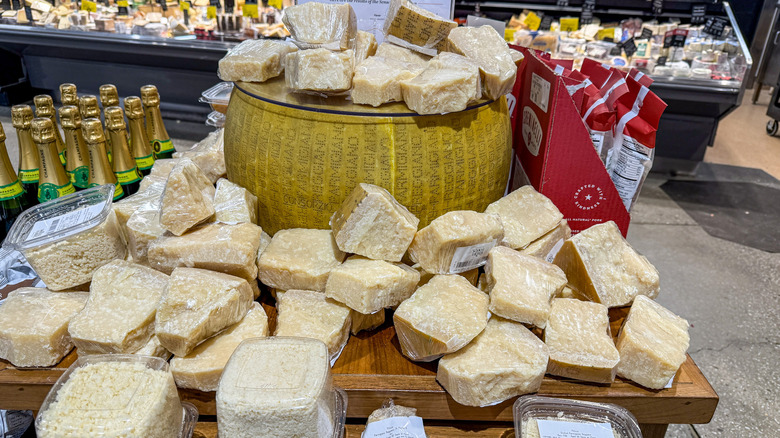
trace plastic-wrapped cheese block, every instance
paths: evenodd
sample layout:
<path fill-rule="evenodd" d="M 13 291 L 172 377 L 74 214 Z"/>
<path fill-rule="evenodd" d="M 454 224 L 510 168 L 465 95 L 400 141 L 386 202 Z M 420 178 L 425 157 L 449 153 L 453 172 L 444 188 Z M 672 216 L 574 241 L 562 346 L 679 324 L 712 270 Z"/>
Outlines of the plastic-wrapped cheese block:
<path fill-rule="evenodd" d="M 446 355 L 439 362 L 437 379 L 457 403 L 469 406 L 489 406 L 519 395 L 538 391 L 547 368 L 548 358 L 548 348 L 538 337 L 521 324 L 494 316 L 488 323 L 484 331 L 467 346 L 455 353 Z"/>
<path fill-rule="evenodd" d="M 620 354 L 620 361 L 617 367 L 617 374 L 651 389 L 662 389 L 674 376 L 686 357 L 686 352 L 689 346 L 688 322 L 647 297 L 641 295 L 636 297 L 617 339 L 617 347 Z"/>
<path fill-rule="evenodd" d="M 88 293 L 79 292 L 55 293 L 43 288 L 20 288 L 9 293 L 0 308 L 0 357 L 18 367 L 42 367 L 55 365 L 74 347 L 68 331 L 68 324 L 72 317 L 84 307 L 88 297 Z"/>
<path fill-rule="evenodd" d="M 154 186 L 159 186 L 159 193 L 161 196 L 165 184 L 167 180 L 167 176 L 153 175 L 149 174 L 142 179 L 139 185 L 139 190 L 136 195 L 140 193 L 144 192 Z M 131 198 L 133 196 L 118 201 L 118 204 Z"/>
<path fill-rule="evenodd" d="M 352 335 L 356 335 L 362 331 L 370 331 L 382 325 L 385 321 L 385 311 L 382 310 L 372 314 L 363 314 L 352 309 L 351 314 L 352 325 L 351 323 L 351 331 Z"/>
<path fill-rule="evenodd" d="M 211 270 L 237 276 L 249 281 L 257 278 L 256 257 L 262 234 L 262 228 L 251 223 L 231 224 L 223 224 L 215 223 L 203 225 L 182 236 L 176 236 L 166 235 L 159 238 L 149 245 L 148 258 L 150 266 L 162 272 L 171 273 L 176 267 L 191 267 Z"/>
<path fill-rule="evenodd" d="M 630 305 L 636 296 L 643 295 L 653 299 L 657 296 L 660 288 L 658 271 L 646 258 L 635 251 L 622 236 L 615 222 L 610 221 L 586 229 L 565 242 L 555 258 L 554 263 L 562 268 L 567 276 L 570 286 L 593 301 L 601 303 L 608 307 L 616 307 Z"/>
<path fill-rule="evenodd" d="M 272 239 L 271 236 L 264 231 L 262 231 L 259 244 L 257 256 L 258 261 L 261 254 L 263 253 L 270 243 Z"/>
<path fill-rule="evenodd" d="M 227 81 L 264 82 L 281 74 L 284 69 L 284 61 L 287 54 L 298 50 L 294 44 L 282 41 L 266 39 L 246 40 L 233 48 L 219 61 L 218 74 L 221 80 Z"/>
<path fill-rule="evenodd" d="M 226 179 L 219 179 L 217 183 L 214 201 L 214 206 L 216 213 L 216 220 L 220 222 L 229 223 L 257 223 L 257 209 L 258 201 L 257 197 L 246 189 L 237 184 L 233 183 Z"/>
<path fill-rule="evenodd" d="M 498 216 L 470 211 L 453 211 L 445 214 L 432 221 L 429 225 L 417 232 L 409 249 L 412 259 L 421 265 L 424 270 L 436 274 L 443 274 L 464 272 L 486 264 L 488 252 L 502 240 L 504 234 L 501 221 Z"/>
<path fill-rule="evenodd" d="M 312 49 L 295 52 L 287 56 L 286 61 L 285 79 L 287 87 L 294 91 L 329 93 L 340 93 L 350 89 L 354 72 L 354 50 L 348 50 L 341 52 L 333 52 L 327 49 Z"/>
<path fill-rule="evenodd" d="M 413 360 L 420 361 L 432 361 L 444 354 L 453 353 L 461 349 L 485 329 L 488 318 L 488 296 L 473 286 L 464 278 L 458 275 L 436 275 L 425 285 L 421 287 L 408 299 L 399 305 L 394 314 L 394 324 L 404 355 Z"/>
<path fill-rule="evenodd" d="M 418 6 L 407 0 L 391 0 L 383 28 L 386 40 L 391 42 L 405 45 L 407 44 L 414 49 L 429 54 L 435 54 L 438 48 L 441 48 L 451 30 L 457 27 L 457 23 L 439 16 Z"/>
<path fill-rule="evenodd" d="M 519 249 L 524 248 L 558 226 L 563 218 L 563 216 L 555 205 L 545 196 L 537 192 L 531 185 L 521 187 L 488 206 L 484 212 L 499 215 L 505 229 L 502 244 L 513 249 Z"/>
<path fill-rule="evenodd" d="M 414 264 L 411 268 L 417 271 L 420 275 L 420 280 L 418 283 L 417 287 L 420 287 L 428 283 L 435 274 L 430 273 L 426 271 L 418 264 Z M 456 274 L 462 276 L 466 279 L 474 286 L 478 286 L 480 275 L 479 268 L 474 269 Z"/>
<path fill-rule="evenodd" d="M 90 288 L 90 295 L 85 307 L 69 323 L 69 332 L 80 354 L 132 353 L 145 346 L 153 335 L 156 311 L 161 298 L 168 284 L 168 276 L 147 267 L 123 261 L 114 261 L 96 270 Z"/>
<path fill-rule="evenodd" d="M 294 437 L 315 438 L 334 436 L 335 399 L 332 387 L 328 350 L 323 343 L 312 339 L 269 337 L 244 341 L 236 349 L 224 370 L 216 395 L 217 417 L 220 436 L 235 438 L 273 437 L 284 438 Z"/>
<path fill-rule="evenodd" d="M 358 30 L 356 39 L 355 56 L 355 63 L 356 65 L 368 58 L 375 55 L 377 48 L 377 44 L 375 36 L 369 32 Z"/>
<path fill-rule="evenodd" d="M 357 65 L 353 79 L 353 87 L 350 94 L 354 103 L 365 104 L 377 107 L 385 103 L 391 102 L 402 101 L 401 82 L 415 77 L 422 69 L 413 64 L 389 58 L 371 57 Z"/>
<path fill-rule="evenodd" d="M 162 196 L 160 222 L 162 226 L 175 235 L 180 236 L 196 225 L 206 221 L 212 217 L 215 212 L 213 202 L 215 190 L 212 184 L 206 177 L 198 166 L 188 159 L 184 158 L 173 168 L 170 173 Z"/>
<path fill-rule="evenodd" d="M 342 251 L 360 255 L 377 260 L 400 261 L 417 231 L 419 220 L 394 198 L 387 190 L 371 184 L 359 183 L 329 220 L 336 244 Z"/>
<path fill-rule="evenodd" d="M 309 2 L 285 8 L 283 21 L 295 42 L 302 48 L 311 49 L 320 47 L 332 50 L 339 50 L 354 49 L 357 35 L 357 19 L 354 11 L 349 3 L 337 4 L 328 4 L 316 2 Z"/>
<path fill-rule="evenodd" d="M 341 264 L 345 257 L 345 253 L 338 248 L 330 230 L 297 229 L 279 230 L 273 237 L 271 242 L 261 254 L 258 261 L 258 277 L 262 283 L 272 288 L 283 290 L 298 289 L 324 292 L 328 276 L 332 269 Z"/>
<path fill-rule="evenodd" d="M 36 434 L 40 438 L 141 436 L 151 438 L 168 438 L 180 436 L 182 426 L 183 410 L 173 378 L 164 361 L 158 358 L 143 358 L 135 356 L 95 356 L 96 362 L 90 362 L 88 357 L 79 359 L 85 364 L 76 368 L 67 376 L 67 380 L 46 398 L 36 421 Z"/>
<path fill-rule="evenodd" d="M 167 361 L 172 355 L 172 354 L 160 344 L 159 340 L 156 335 L 153 335 L 147 343 L 142 348 L 138 350 L 133 353 L 134 355 L 147 356 L 158 357 L 163 359 Z"/>
<path fill-rule="evenodd" d="M 193 268 L 175 268 L 169 280 L 169 285 L 158 307 L 156 321 L 155 333 L 164 347 L 178 356 L 186 356 L 200 343 L 228 327 L 241 321 L 251 306 L 253 293 L 247 281 L 241 278 L 221 273 Z"/>
<path fill-rule="evenodd" d="M 167 178 L 158 180 L 147 176 L 141 181 L 143 182 L 148 180 L 152 181 L 145 189 L 141 189 L 136 193 L 113 204 L 112 207 L 121 226 L 124 228 L 132 215 L 139 211 L 158 210 L 161 202 L 161 199 Z"/>
<path fill-rule="evenodd" d="M 327 297 L 343 303 L 352 309 L 364 314 L 369 314 L 377 312 L 385 308 L 395 307 L 413 294 L 420 280 L 419 272 L 401 263 L 392 263 L 380 260 L 373 260 L 358 256 L 352 256 L 331 271 L 326 284 L 325 293 Z"/>
<path fill-rule="evenodd" d="M 289 290 L 277 296 L 277 324 L 274 336 L 283 336 L 304 337 L 321 340 L 327 346 L 331 360 L 336 359 L 347 342 L 350 334 L 351 322 L 351 310 L 342 304 L 327 298 L 320 292 L 304 290 Z"/>
<path fill-rule="evenodd" d="M 184 357 L 174 357 L 169 364 L 178 388 L 188 388 L 203 391 L 216 391 L 224 368 L 236 348 L 244 339 L 263 337 L 268 336 L 268 323 L 267 316 L 262 306 L 255 302 L 246 315 L 240 322 L 228 328 L 219 334 L 207 340 L 195 348 L 191 353 Z"/>
<path fill-rule="evenodd" d="M 552 262 L 555 254 L 550 254 L 555 250 L 560 248 L 565 240 L 571 238 L 571 230 L 565 219 L 560 222 L 558 226 L 524 248 L 519 250 L 522 254 L 545 259 Z"/>
<path fill-rule="evenodd" d="M 422 69 L 426 68 L 428 61 L 433 57 L 390 43 L 384 42 L 378 46 L 375 56 L 378 57 L 397 60 L 412 64 Z"/>
<path fill-rule="evenodd" d="M 521 254 L 515 250 L 502 246 L 497 246 L 490 251 L 485 269 L 490 297 L 490 311 L 495 314 L 511 320 L 542 328 L 546 326 L 550 310 L 550 302 L 563 288 L 567 283 L 566 276 L 560 268 L 543 260 Z"/>
<path fill-rule="evenodd" d="M 208 136 L 195 145 L 189 150 L 174 154 L 182 158 L 188 158 L 199 167 L 208 180 L 213 184 L 221 178 L 226 177 L 226 167 L 224 155 L 224 129 L 218 129 L 208 134 Z"/>
<path fill-rule="evenodd" d="M 481 98 L 482 90 L 479 68 L 474 62 L 463 56 L 447 52 L 442 52 L 430 61 L 424 70 L 414 78 L 401 82 L 401 88 L 404 101 L 410 109 L 422 115 L 431 114 L 443 114 L 461 111 L 466 109 L 468 104 Z"/>
<path fill-rule="evenodd" d="M 450 32 L 447 39 L 447 50 L 467 57 L 478 64 L 482 75 L 482 80 L 487 97 L 495 100 L 512 91 L 517 76 L 517 67 L 510 54 L 510 50 L 504 38 L 490 24 L 479 27 L 457 27 Z"/>
<path fill-rule="evenodd" d="M 550 356 L 547 372 L 553 375 L 601 383 L 612 383 L 620 357 L 610 334 L 609 319 L 606 307 L 600 304 L 565 298 L 557 298 L 552 301 L 549 319 L 544 332 L 544 340 L 548 347 Z"/>
<path fill-rule="evenodd" d="M 376 422 L 395 417 L 408 417 L 415 416 L 417 412 L 416 409 L 395 404 L 391 398 L 390 400 L 385 402 L 382 407 L 372 412 L 367 419 L 367 424 Z"/>
<path fill-rule="evenodd" d="M 156 160 L 148 176 L 156 177 L 160 177 L 167 178 L 170 173 L 176 165 L 182 159 L 178 158 L 171 158 L 169 159 L 160 159 Z"/>
<path fill-rule="evenodd" d="M 137 210 L 130 218 L 127 222 L 125 229 L 125 233 L 128 249 L 132 257 L 134 262 L 145 265 L 148 264 L 147 254 L 150 243 L 154 241 L 165 233 L 165 230 L 160 223 L 160 214 L 159 210 Z"/>

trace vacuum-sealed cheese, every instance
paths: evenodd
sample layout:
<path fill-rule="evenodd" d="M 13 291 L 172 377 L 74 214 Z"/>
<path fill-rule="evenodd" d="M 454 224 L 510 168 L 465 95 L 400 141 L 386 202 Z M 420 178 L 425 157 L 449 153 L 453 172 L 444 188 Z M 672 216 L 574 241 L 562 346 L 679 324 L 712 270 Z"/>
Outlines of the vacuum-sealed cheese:
<path fill-rule="evenodd" d="M 559 225 L 563 216 L 555 205 L 545 196 L 537 192 L 531 185 L 521 187 L 502 198 L 492 203 L 486 208 L 485 212 L 498 215 L 501 219 L 504 229 L 504 237 L 501 243 L 513 249 L 523 249 L 533 242 L 539 239 Z"/>
<path fill-rule="evenodd" d="M 369 57 L 374 56 L 378 47 L 375 36 L 369 32 L 358 30 L 357 32 L 355 52 L 355 64 L 357 65 Z"/>
<path fill-rule="evenodd" d="M 289 290 L 277 296 L 277 308 L 278 312 L 276 329 L 274 336 L 306 337 L 320 340 L 327 346 L 331 360 L 336 359 L 349 339 L 351 323 L 351 310 L 344 305 L 328 298 L 321 292 L 302 290 Z"/>
<path fill-rule="evenodd" d="M 149 245 L 166 232 L 160 223 L 160 214 L 159 210 L 137 210 L 130 218 L 127 222 L 125 228 L 125 236 L 127 240 L 127 247 L 135 263 L 144 264 L 148 264 L 147 254 Z"/>
<path fill-rule="evenodd" d="M 414 4 L 408 0 L 391 0 L 383 28 L 386 40 L 395 43 L 405 45 L 423 53 L 434 54 L 443 44 L 451 30 L 457 28 L 457 23 L 439 16 Z"/>
<path fill-rule="evenodd" d="M 432 56 L 427 55 L 388 42 L 384 42 L 378 46 L 375 56 L 378 57 L 397 60 L 412 64 L 419 68 L 421 70 L 425 68 Z"/>
<path fill-rule="evenodd" d="M 161 225 L 175 235 L 180 236 L 193 227 L 210 219 L 215 213 L 213 202 L 215 188 L 198 166 L 188 159 L 183 158 L 170 172 L 162 198 L 160 221 Z"/>
<path fill-rule="evenodd" d="M 513 60 L 506 42 L 491 25 L 484 25 L 480 27 L 458 27 L 450 30 L 447 40 L 447 50 L 467 57 L 479 65 L 485 92 L 488 98 L 496 100 L 512 91 L 517 75 L 517 66 Z"/>
<path fill-rule="evenodd" d="M 323 48 L 337 51 L 355 48 L 355 40 L 357 36 L 357 19 L 354 11 L 349 3 L 335 4 L 330 4 L 315 2 L 308 2 L 287 7 L 284 11 L 283 21 L 296 44 L 305 49 Z"/>
<path fill-rule="evenodd" d="M 149 186 L 142 189 L 130 196 L 113 203 L 112 207 L 121 226 L 124 227 L 133 214 L 139 211 L 158 210 L 160 205 L 166 179 L 156 180 L 147 176 L 141 182 L 149 180 L 150 182 Z"/>
<path fill-rule="evenodd" d="M 216 220 L 220 222 L 229 223 L 250 223 L 257 224 L 257 216 L 258 200 L 256 196 L 241 186 L 223 178 L 217 181 L 214 202 L 214 206 L 216 213 Z"/>
<path fill-rule="evenodd" d="M 310 50 L 303 50 L 289 54 L 286 59 L 285 79 L 287 87 L 294 91 L 313 92 L 338 94 L 351 89 L 355 65 L 354 50 L 346 50 L 342 52 L 333 52 L 327 49 L 312 49 Z"/>
<path fill-rule="evenodd" d="M 220 128 L 212 132 L 205 138 L 188 150 L 174 153 L 174 157 L 187 158 L 197 165 L 206 177 L 212 184 L 216 183 L 218 179 L 226 177 L 226 167 L 224 153 L 224 129 Z"/>
<path fill-rule="evenodd" d="M 558 226 L 524 248 L 519 250 L 520 253 L 531 256 L 547 260 L 548 262 L 552 262 L 557 252 L 563 244 L 563 242 L 571 237 L 571 231 L 567 221 L 563 218 Z"/>
<path fill-rule="evenodd" d="M 219 62 L 218 75 L 224 81 L 264 82 L 283 73 L 285 57 L 290 53 L 299 50 L 294 44 L 288 42 L 268 39 L 250 40 L 242 42 L 230 50 Z"/>
<path fill-rule="evenodd" d="M 385 103 L 391 102 L 402 101 L 401 82 L 413 78 L 423 70 L 413 64 L 389 58 L 383 58 L 374 56 L 365 60 L 356 66 L 351 95 L 353 102 L 360 104 L 365 104 L 377 107 Z"/>
<path fill-rule="evenodd" d="M 343 263 L 332 270 L 327 281 L 325 291 L 326 296 L 342 303 L 352 309 L 364 314 L 371 314 L 386 308 L 395 307 L 413 294 L 420 280 L 419 272 L 401 263 L 392 263 L 380 260 L 373 260 L 358 256 L 352 256 Z"/>
<path fill-rule="evenodd" d="M 352 335 L 356 335 L 362 331 L 370 331 L 384 324 L 385 320 L 385 311 L 381 310 L 372 314 L 363 314 L 352 309 L 351 314 L 352 325 L 351 323 L 351 331 Z"/>
<path fill-rule="evenodd" d="M 408 107 L 419 114 L 443 114 L 461 111 L 466 109 L 468 104 L 482 98 L 482 89 L 479 68 L 474 62 L 463 56 L 447 52 L 442 52 L 430 61 L 422 72 L 413 78 L 401 82 L 401 89 L 404 100 Z"/>
<path fill-rule="evenodd" d="M 138 350 L 133 353 L 134 355 L 147 356 L 158 357 L 163 359 L 167 361 L 172 355 L 172 354 L 160 344 L 159 340 L 156 335 L 153 335 L 146 344 Z"/>

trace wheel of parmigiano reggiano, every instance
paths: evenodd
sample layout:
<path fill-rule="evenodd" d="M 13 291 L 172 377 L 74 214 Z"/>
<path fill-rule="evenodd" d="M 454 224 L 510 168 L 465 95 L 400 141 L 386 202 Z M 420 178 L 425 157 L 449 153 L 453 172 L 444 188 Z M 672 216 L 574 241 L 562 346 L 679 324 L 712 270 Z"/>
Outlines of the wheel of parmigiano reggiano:
<path fill-rule="evenodd" d="M 392 103 L 376 108 L 354 104 L 343 97 L 323 97 L 289 93 L 281 77 L 262 83 L 236 83 L 228 110 L 225 131 L 225 153 L 228 179 L 246 188 L 259 198 L 259 225 L 270 234 L 289 227 L 327 229 L 330 217 L 358 183 L 365 182 L 383 187 L 420 219 L 420 229 L 442 214 L 454 210 L 474 210 L 480 212 L 503 195 L 508 178 L 511 154 L 511 131 L 506 100 L 481 101 L 460 112 L 443 115 L 421 116 L 411 111 L 402 103 Z"/>

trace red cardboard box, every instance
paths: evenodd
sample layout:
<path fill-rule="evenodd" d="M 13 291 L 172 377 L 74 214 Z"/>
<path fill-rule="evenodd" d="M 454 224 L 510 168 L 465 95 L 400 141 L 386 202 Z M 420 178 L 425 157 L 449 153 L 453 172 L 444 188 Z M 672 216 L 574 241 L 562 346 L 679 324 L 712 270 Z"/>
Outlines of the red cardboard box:
<path fill-rule="evenodd" d="M 515 159 L 511 183 L 512 190 L 529 183 L 538 191 L 552 200 L 562 213 L 575 234 L 594 225 L 611 220 L 615 222 L 625 237 L 627 233 L 630 217 L 590 138 L 587 128 L 568 91 L 563 78 L 559 76 L 530 49 L 512 46 L 522 52 L 524 57 L 513 92 L 515 101 L 514 122 L 514 143 Z"/>

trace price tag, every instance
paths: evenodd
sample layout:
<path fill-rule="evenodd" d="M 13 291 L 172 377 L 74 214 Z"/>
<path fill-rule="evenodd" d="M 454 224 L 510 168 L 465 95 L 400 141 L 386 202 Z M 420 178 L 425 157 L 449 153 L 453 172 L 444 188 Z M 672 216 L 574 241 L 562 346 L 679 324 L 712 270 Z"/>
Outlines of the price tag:
<path fill-rule="evenodd" d="M 282 0 L 267 0 L 267 5 L 270 7 L 276 8 L 276 9 L 280 10 L 284 9 L 283 8 Z"/>
<path fill-rule="evenodd" d="M 662 66 L 666 65 L 666 64 L 668 57 L 666 56 L 661 56 L 657 59 L 656 64 L 658 66 Z"/>
<path fill-rule="evenodd" d="M 541 22 L 541 18 L 537 14 L 533 12 L 529 12 L 524 21 L 524 24 L 531 30 L 535 31 L 539 29 Z"/>
<path fill-rule="evenodd" d="M 557 0 L 555 4 L 559 7 L 568 7 L 569 5 L 569 4 L 568 0 Z"/>
<path fill-rule="evenodd" d="M 704 32 L 709 34 L 716 38 L 722 37 L 728 22 L 724 17 L 709 17 L 706 21 L 703 31 Z"/>
<path fill-rule="evenodd" d="M 648 40 L 652 38 L 653 34 L 652 30 L 646 27 L 643 27 L 642 30 L 641 34 L 640 39 L 648 39 Z"/>
<path fill-rule="evenodd" d="M 123 16 L 127 16 L 128 14 L 128 4 L 127 0 L 119 0 L 117 1 L 118 11 L 118 15 Z"/>
<path fill-rule="evenodd" d="M 259 18 L 257 0 L 247 0 L 243 7 L 242 12 L 243 17 Z"/>
<path fill-rule="evenodd" d="M 706 21 L 705 17 L 707 9 L 706 4 L 698 4 L 692 6 L 691 19 L 691 24 L 702 24 Z"/>
<path fill-rule="evenodd" d="M 637 47 L 633 37 L 622 43 L 622 47 L 624 52 L 626 53 L 626 56 L 631 57 L 637 51 Z"/>
<path fill-rule="evenodd" d="M 188 1 L 182 1 L 180 4 L 180 9 L 183 11 L 189 11 L 191 6 L 190 2 Z"/>
<path fill-rule="evenodd" d="M 652 13 L 657 16 L 658 15 L 662 14 L 663 10 L 663 0 L 653 0 L 652 3 Z"/>
<path fill-rule="evenodd" d="M 582 11 L 580 17 L 580 23 L 583 25 L 591 24 L 593 20 L 593 12 L 595 8 L 595 0 L 584 0 L 582 6 Z"/>
<path fill-rule="evenodd" d="M 539 28 L 540 31 L 549 31 L 553 22 L 554 17 L 551 15 L 543 15 Z"/>
<path fill-rule="evenodd" d="M 615 30 L 615 28 L 608 28 L 604 29 L 600 29 L 597 34 L 596 39 L 599 40 L 614 40 Z"/>
<path fill-rule="evenodd" d="M 676 29 L 671 32 L 673 32 L 672 47 L 684 47 L 686 39 L 688 34 L 688 30 Z"/>
<path fill-rule="evenodd" d="M 561 31 L 575 31 L 579 29 L 579 18 L 575 17 L 571 17 L 567 18 L 561 18 L 560 23 Z"/>
<path fill-rule="evenodd" d="M 90 12 L 97 12 L 97 6 L 95 2 L 87 0 L 82 0 L 81 3 L 81 10 L 87 11 Z"/>
<path fill-rule="evenodd" d="M 621 56 L 622 54 L 622 46 L 618 44 L 618 45 L 615 46 L 611 48 L 610 52 L 610 56 Z"/>
<path fill-rule="evenodd" d="M 210 19 L 216 19 L 217 17 L 217 7 L 215 6 L 208 6 L 207 9 L 207 18 Z"/>
<path fill-rule="evenodd" d="M 505 28 L 504 32 L 504 36 L 505 40 L 509 43 L 514 43 L 514 35 L 516 31 L 514 28 Z"/>

